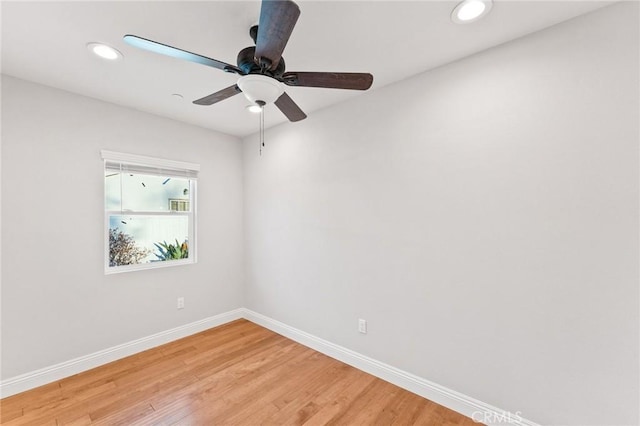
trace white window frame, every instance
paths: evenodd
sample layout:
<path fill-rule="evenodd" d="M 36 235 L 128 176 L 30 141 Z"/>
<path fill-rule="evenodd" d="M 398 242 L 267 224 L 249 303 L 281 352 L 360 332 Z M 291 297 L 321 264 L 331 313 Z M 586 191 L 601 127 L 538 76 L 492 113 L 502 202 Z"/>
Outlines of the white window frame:
<path fill-rule="evenodd" d="M 140 174 L 146 174 L 158 176 L 166 176 L 190 179 L 191 184 L 189 190 L 190 211 L 166 211 L 168 212 L 107 210 L 106 197 L 106 180 L 103 173 L 103 183 L 105 187 L 103 192 L 104 212 L 104 266 L 105 274 L 115 274 L 125 272 L 193 264 L 197 263 L 197 176 L 200 169 L 199 164 L 118 152 L 102 150 L 101 155 L 104 162 L 104 171 L 113 170 L 119 163 L 121 172 L 125 170 Z M 113 267 L 109 266 L 109 228 L 110 216 L 123 214 L 137 216 L 189 216 L 189 254 L 188 258 Z"/>

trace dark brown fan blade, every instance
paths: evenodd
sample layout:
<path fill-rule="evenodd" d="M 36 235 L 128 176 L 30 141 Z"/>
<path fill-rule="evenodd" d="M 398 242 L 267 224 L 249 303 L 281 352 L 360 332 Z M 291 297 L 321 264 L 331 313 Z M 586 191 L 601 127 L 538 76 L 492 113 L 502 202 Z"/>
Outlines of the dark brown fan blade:
<path fill-rule="evenodd" d="M 210 58 L 160 43 L 133 35 L 125 35 L 123 38 L 125 42 L 135 47 L 171 57 L 201 64 L 229 72 L 233 72 L 242 75 L 246 74 L 244 72 L 235 66 Z"/>
<path fill-rule="evenodd" d="M 290 121 L 294 122 L 302 120 L 306 118 L 307 116 L 289 96 L 285 92 L 275 101 L 275 105 L 279 108 Z"/>
<path fill-rule="evenodd" d="M 300 13 L 299 7 L 292 0 L 263 0 L 262 2 L 260 18 L 258 26 L 258 35 L 256 44 L 255 57 L 259 65 L 264 69 L 275 70 L 280 60 L 283 51 L 289 39 Z"/>
<path fill-rule="evenodd" d="M 368 73 L 343 73 L 321 72 L 285 72 L 282 77 L 285 84 L 291 86 L 316 87 L 329 88 L 359 90 L 366 90 L 371 87 L 373 80 L 373 76 Z"/>
<path fill-rule="evenodd" d="M 201 105 L 211 105 L 226 99 L 235 95 L 242 92 L 240 88 L 236 85 L 234 85 L 229 87 L 197 100 L 193 101 L 194 104 Z"/>

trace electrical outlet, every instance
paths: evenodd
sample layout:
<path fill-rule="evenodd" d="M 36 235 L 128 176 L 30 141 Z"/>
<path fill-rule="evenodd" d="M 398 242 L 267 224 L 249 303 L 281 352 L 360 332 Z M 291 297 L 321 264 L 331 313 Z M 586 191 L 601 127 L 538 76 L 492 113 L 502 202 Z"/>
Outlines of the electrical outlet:
<path fill-rule="evenodd" d="M 362 319 L 359 319 L 358 322 L 358 331 L 363 334 L 366 334 L 367 332 L 367 324 L 366 320 Z"/>
<path fill-rule="evenodd" d="M 178 297 L 177 302 L 177 309 L 184 309 L 185 305 L 185 302 L 184 297 Z"/>

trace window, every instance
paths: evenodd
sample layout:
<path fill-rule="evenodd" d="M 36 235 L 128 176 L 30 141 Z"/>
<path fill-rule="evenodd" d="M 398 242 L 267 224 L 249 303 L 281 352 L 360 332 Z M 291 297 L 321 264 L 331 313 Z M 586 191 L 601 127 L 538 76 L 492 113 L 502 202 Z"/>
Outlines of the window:
<path fill-rule="evenodd" d="M 170 199 L 169 202 L 169 209 L 172 211 L 189 211 L 189 200 L 187 199 Z"/>
<path fill-rule="evenodd" d="M 196 184 L 199 165 L 175 161 L 107 151 L 101 151 L 104 160 L 105 216 L 105 272 L 110 273 L 195 263 L 196 259 Z"/>

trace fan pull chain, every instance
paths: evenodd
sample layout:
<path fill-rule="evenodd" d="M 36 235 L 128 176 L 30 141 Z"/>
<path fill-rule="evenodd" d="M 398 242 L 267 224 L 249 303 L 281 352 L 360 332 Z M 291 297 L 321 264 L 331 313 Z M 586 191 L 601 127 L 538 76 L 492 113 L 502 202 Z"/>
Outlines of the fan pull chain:
<path fill-rule="evenodd" d="M 259 133 L 260 153 L 260 157 L 262 154 L 262 148 L 265 146 L 264 141 L 264 109 L 265 103 L 261 101 L 257 101 L 258 105 L 260 105 L 261 108 L 260 113 L 260 129 Z"/>

